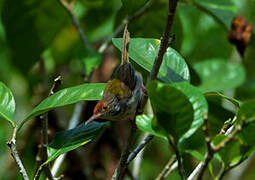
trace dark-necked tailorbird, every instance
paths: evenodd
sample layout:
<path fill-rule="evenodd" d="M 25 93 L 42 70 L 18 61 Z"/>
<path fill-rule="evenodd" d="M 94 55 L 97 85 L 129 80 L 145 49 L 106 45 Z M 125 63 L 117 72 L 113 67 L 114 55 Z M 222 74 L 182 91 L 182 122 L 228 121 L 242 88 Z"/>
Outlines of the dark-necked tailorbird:
<path fill-rule="evenodd" d="M 137 73 L 129 61 L 128 53 L 130 37 L 126 24 L 124 31 L 123 38 L 122 57 L 121 64 L 117 67 L 113 73 L 111 79 L 107 83 L 106 87 L 105 87 L 102 100 L 98 101 L 94 109 L 93 115 L 86 122 L 86 124 L 98 118 L 116 121 L 119 120 L 133 119 L 137 113 L 142 111 L 141 103 L 144 102 L 143 98 L 147 97 L 146 90 L 143 84 L 143 80 L 141 74 Z"/>

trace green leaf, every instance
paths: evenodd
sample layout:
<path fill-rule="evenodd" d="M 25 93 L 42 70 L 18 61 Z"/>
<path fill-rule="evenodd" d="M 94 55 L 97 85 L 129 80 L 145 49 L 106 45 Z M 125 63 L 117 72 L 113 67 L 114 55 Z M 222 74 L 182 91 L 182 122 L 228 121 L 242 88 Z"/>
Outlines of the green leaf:
<path fill-rule="evenodd" d="M 191 127 L 188 131 L 182 138 L 181 141 L 186 138 L 190 137 L 203 123 L 204 118 L 203 120 L 204 113 L 208 113 L 208 106 L 207 102 L 205 98 L 198 88 L 195 87 L 187 83 L 183 82 L 181 83 L 174 83 L 173 86 L 174 87 L 181 91 L 188 97 L 189 101 L 192 105 L 194 112 L 193 119 Z"/>
<path fill-rule="evenodd" d="M 163 81 L 167 83 L 179 82 L 184 81 L 189 81 L 190 78 L 189 73 L 188 67 L 185 61 L 181 55 L 173 49 L 171 48 L 167 48 L 167 51 L 164 56 L 163 61 L 158 74 L 158 78 Z M 154 61 L 159 49 L 160 44 L 160 40 L 155 39 L 143 38 L 133 38 L 130 42 L 129 50 L 129 54 L 131 58 L 132 59 L 138 64 L 142 67 L 149 72 L 153 69 L 152 68 Z M 112 40 L 114 45 L 120 50 L 121 50 L 122 46 L 122 38 L 113 38 Z"/>
<path fill-rule="evenodd" d="M 190 154 L 198 160 L 200 161 L 204 161 L 205 159 L 206 158 L 202 155 L 204 154 L 202 154 L 196 150 L 191 150 L 187 149 L 189 150 L 185 150 L 185 154 L 186 153 Z"/>
<path fill-rule="evenodd" d="M 155 121 L 152 124 L 153 129 L 159 133 L 167 137 L 170 135 L 174 137 L 177 144 L 182 135 L 183 135 L 189 130 L 193 120 L 194 111 L 192 105 L 189 101 L 188 97 L 186 97 L 184 93 L 175 87 L 171 85 L 167 85 L 154 81 L 149 83 L 147 87 L 148 93 L 154 113 L 156 117 Z"/>
<path fill-rule="evenodd" d="M 89 77 L 94 68 L 98 68 L 102 61 L 102 57 L 100 53 L 98 51 L 92 50 L 85 50 L 84 52 L 84 47 L 82 47 L 82 51 L 81 49 L 77 54 L 76 52 L 77 59 L 81 60 L 84 65 L 85 72 L 87 77 Z"/>
<path fill-rule="evenodd" d="M 223 25 L 228 29 L 230 29 L 231 22 L 238 10 L 234 3 L 230 1 L 218 0 L 193 0 L 195 1 L 194 5 L 205 12 L 210 15 L 214 18 L 216 19 L 216 21 Z"/>
<path fill-rule="evenodd" d="M 243 128 L 241 132 L 240 136 L 246 143 L 250 145 L 255 146 L 255 100 L 252 100 L 245 102 L 241 107 L 237 115 L 237 119 L 236 123 L 239 123 L 244 120 L 243 124 Z"/>
<path fill-rule="evenodd" d="M 32 65 L 39 59 L 42 52 L 47 48 L 54 38 L 59 30 L 66 24 L 68 17 L 63 7 L 61 7 L 57 1 L 47 0 L 42 1 L 32 0 L 25 0 L 21 1 L 4 1 L 2 12 L 2 19 L 6 34 L 6 39 L 10 47 L 12 58 L 12 63 L 22 71 L 25 73 L 29 72 Z"/>
<path fill-rule="evenodd" d="M 166 140 L 168 139 L 163 135 L 159 133 L 158 133 L 154 130 L 152 126 L 152 122 L 155 121 L 155 117 L 153 118 L 148 116 L 144 114 L 142 115 L 140 115 L 136 117 L 136 121 L 137 127 L 141 130 L 149 133 L 154 135 L 165 139 Z"/>
<path fill-rule="evenodd" d="M 240 107 L 242 104 L 242 102 L 233 98 L 226 96 L 223 94 L 219 92 L 208 92 L 204 94 L 205 96 L 210 97 L 208 96 L 213 96 L 220 97 L 227 100 L 233 104 L 238 108 L 240 108 Z"/>
<path fill-rule="evenodd" d="M 236 137 L 222 149 L 218 152 L 219 155 L 221 160 L 223 161 L 226 166 L 231 165 L 236 163 L 240 160 L 244 160 L 245 159 L 250 155 L 251 151 L 252 150 L 250 145 L 249 145 L 243 141 L 237 136 L 238 137 Z M 217 135 L 213 140 L 213 144 L 216 145 L 223 141 L 227 136 L 222 134 L 221 135 Z"/>
<path fill-rule="evenodd" d="M 14 127 L 16 126 L 14 122 L 15 105 L 15 101 L 12 92 L 10 90 L 4 83 L 0 82 L 0 116 L 1 116 L 8 121 L 9 121 L 13 128 Z"/>
<path fill-rule="evenodd" d="M 77 86 L 64 89 L 57 92 L 51 96 L 43 100 L 40 104 L 35 107 L 32 111 L 21 123 L 18 127 L 18 129 L 20 129 L 24 123 L 30 119 L 31 118 L 48 111 L 55 108 L 72 104 L 76 103 L 80 101 L 89 100 L 98 100 L 102 98 L 104 87 L 105 89 L 105 84 L 103 83 L 87 83 L 89 84 L 84 84 Z"/>
<path fill-rule="evenodd" d="M 245 78 L 245 73 L 244 69 L 241 65 L 235 64 L 222 60 L 215 59 L 211 59 L 203 62 L 198 63 L 194 65 L 194 69 L 196 70 L 200 77 L 202 81 L 201 85 L 199 87 L 203 92 L 218 91 L 227 90 L 238 87 L 240 85 L 244 82 Z"/>
<path fill-rule="evenodd" d="M 109 122 L 100 123 L 98 122 L 92 122 L 87 125 L 84 124 L 84 123 L 72 129 L 64 131 L 57 133 L 49 145 L 47 149 L 48 151 L 48 158 L 44 165 L 47 164 L 56 158 L 60 155 L 75 149 L 91 141 L 96 137 L 97 137 L 102 130 Z"/>
<path fill-rule="evenodd" d="M 246 124 L 254 121 L 255 119 L 255 100 L 249 100 L 251 101 L 246 101 L 248 102 L 243 103 L 239 111 L 238 110 L 237 119 L 237 123 L 241 122 L 239 121 L 246 120 L 244 121 Z"/>
<path fill-rule="evenodd" d="M 159 83 L 153 82 L 148 85 L 148 90 L 150 99 L 151 99 L 153 110 L 157 119 L 143 115 L 137 117 L 136 121 L 138 128 L 146 132 L 148 132 L 162 138 L 167 139 L 164 131 L 168 132 L 173 136 L 178 139 L 181 137 L 180 142 L 194 134 L 197 129 L 203 124 L 203 114 L 208 112 L 208 106 L 206 101 L 204 97 L 200 91 L 196 88 L 189 84 L 184 82 L 180 83 L 175 83 L 170 85 L 166 85 Z M 181 106 L 183 102 L 187 103 L 182 107 Z M 190 104 L 192 109 L 188 109 Z M 192 112 L 191 116 L 188 110 Z M 173 117 L 176 115 L 176 118 Z"/>
<path fill-rule="evenodd" d="M 145 5 L 148 0 L 121 0 L 124 8 L 128 14 L 132 15 L 132 14 L 138 10 L 144 5 Z"/>

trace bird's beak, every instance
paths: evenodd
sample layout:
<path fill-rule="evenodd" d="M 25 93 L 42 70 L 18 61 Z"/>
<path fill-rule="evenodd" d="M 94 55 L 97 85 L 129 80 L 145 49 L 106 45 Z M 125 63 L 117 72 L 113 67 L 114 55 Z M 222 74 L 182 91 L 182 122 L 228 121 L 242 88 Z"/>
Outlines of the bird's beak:
<path fill-rule="evenodd" d="M 94 120 L 99 118 L 102 114 L 100 113 L 96 114 L 95 114 L 88 119 L 85 123 L 85 125 L 86 125 Z"/>

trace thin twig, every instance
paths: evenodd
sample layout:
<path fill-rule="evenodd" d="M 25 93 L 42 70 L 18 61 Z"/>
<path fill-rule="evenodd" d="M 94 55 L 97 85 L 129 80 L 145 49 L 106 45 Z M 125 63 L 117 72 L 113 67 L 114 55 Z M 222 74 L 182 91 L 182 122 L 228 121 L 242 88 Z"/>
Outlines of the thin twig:
<path fill-rule="evenodd" d="M 218 179 L 221 180 L 222 180 L 226 173 L 233 169 L 234 168 L 240 165 L 243 161 L 243 159 L 240 160 L 236 163 L 232 165 L 226 167 L 222 173 L 220 175 Z"/>
<path fill-rule="evenodd" d="M 41 154 L 41 162 L 39 163 L 39 167 L 43 164 L 42 163 L 46 162 L 48 158 L 47 150 L 48 142 L 48 113 L 46 113 L 40 116 L 42 129 L 41 132 Z M 36 180 L 38 180 L 40 177 L 42 171 L 44 170 L 46 175 L 50 180 L 54 180 L 54 177 L 51 172 L 48 164 L 42 168 L 36 168 L 36 172 L 34 178 Z M 63 77 L 59 76 L 58 77 L 54 79 L 54 82 L 52 86 L 48 95 L 48 97 L 54 94 L 61 84 L 62 78 Z"/>
<path fill-rule="evenodd" d="M 13 130 L 13 132 L 11 140 L 8 143 L 7 141 L 7 146 L 10 148 L 11 154 L 19 168 L 19 172 L 20 172 L 24 180 L 29 180 L 26 170 L 18 154 L 16 147 L 16 137 L 17 129 L 16 126 Z"/>
<path fill-rule="evenodd" d="M 156 180 L 164 180 L 166 177 L 166 175 L 176 161 L 176 156 L 172 156 L 169 160 L 168 162 L 160 173 L 157 177 Z"/>
<path fill-rule="evenodd" d="M 127 160 L 127 165 L 131 164 L 130 163 L 137 155 L 150 141 L 154 136 L 152 134 L 148 134 L 142 141 L 130 154 Z"/>
<path fill-rule="evenodd" d="M 128 157 L 133 144 L 134 144 L 136 132 L 137 129 L 135 127 L 131 127 L 131 131 L 129 136 L 125 147 L 123 151 L 122 152 L 120 160 L 116 169 L 113 176 L 112 175 L 112 180 L 120 180 L 124 178 L 125 173 L 127 166 L 126 162 L 127 162 Z"/>
<path fill-rule="evenodd" d="M 144 5 L 146 6 L 144 6 L 139 10 L 135 13 L 134 14 L 133 16 L 128 17 L 123 20 L 121 25 L 118 26 L 118 27 L 111 37 L 105 40 L 105 42 L 100 46 L 98 50 L 100 53 L 104 52 L 110 42 L 111 42 L 112 38 L 114 38 L 118 36 L 124 29 L 125 28 L 125 24 L 128 24 L 136 20 L 144 14 L 146 13 L 149 8 L 150 6 L 151 8 L 151 3 L 149 2 Z"/>
<path fill-rule="evenodd" d="M 61 6 L 63 6 L 66 11 L 67 11 L 71 18 L 73 23 L 77 30 L 80 36 L 82 41 L 85 48 L 85 49 L 89 49 L 90 47 L 90 46 L 82 29 L 78 19 L 76 17 L 73 11 L 74 10 L 74 6 L 75 0 L 72 0 L 69 4 L 67 1 L 63 0 L 58 0 L 58 2 L 59 2 Z"/>
<path fill-rule="evenodd" d="M 157 55 L 155 59 L 153 67 L 149 77 L 149 81 L 154 80 L 155 80 L 159 71 L 159 69 L 162 63 L 163 59 L 163 57 L 167 49 L 169 41 L 171 27 L 172 27 L 174 19 L 176 9 L 178 0 L 169 0 L 168 11 L 168 12 L 165 29 L 162 40 L 161 41 L 159 50 Z"/>
<path fill-rule="evenodd" d="M 182 163 L 182 159 L 178 148 L 174 141 L 175 140 L 173 140 L 169 137 L 168 136 L 168 141 L 171 146 L 173 149 L 176 155 L 176 157 L 178 164 L 178 171 L 180 176 L 182 180 L 185 180 L 186 179 L 184 173 L 184 169 Z"/>

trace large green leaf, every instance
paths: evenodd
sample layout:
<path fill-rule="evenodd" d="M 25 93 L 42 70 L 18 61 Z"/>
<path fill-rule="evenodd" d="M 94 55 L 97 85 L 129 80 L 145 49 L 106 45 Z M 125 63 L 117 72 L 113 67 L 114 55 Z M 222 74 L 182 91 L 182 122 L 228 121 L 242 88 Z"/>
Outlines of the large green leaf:
<path fill-rule="evenodd" d="M 208 106 L 207 102 L 205 98 L 198 88 L 195 87 L 185 82 L 181 82 L 183 83 L 174 83 L 173 86 L 174 87 L 183 92 L 189 100 L 192 105 L 194 111 L 192 124 L 190 129 L 188 131 L 182 138 L 182 140 L 191 136 L 203 123 L 204 113 L 208 113 Z"/>
<path fill-rule="evenodd" d="M 3 5 L 2 14 L 1 15 L 6 34 L 6 39 L 10 47 L 12 58 L 12 63 L 18 67 L 23 72 L 27 73 L 31 67 L 39 58 L 44 49 L 46 49 L 54 38 L 57 32 L 66 24 L 67 20 L 67 14 L 57 1 L 47 0 L 42 1 L 32 0 L 22 0 L 24 1 L 14 0 L 10 1 L 6 0 Z"/>
<path fill-rule="evenodd" d="M 4 83 L 0 82 L 0 116 L 1 116 L 5 119 L 9 121 L 12 126 L 14 127 L 16 126 L 14 122 L 15 105 L 15 101 L 12 92 L 10 90 Z"/>
<path fill-rule="evenodd" d="M 193 120 L 194 111 L 192 105 L 192 104 L 182 91 L 178 89 L 172 85 L 167 85 L 154 81 L 149 83 L 147 87 L 149 98 L 150 98 L 154 114 L 155 114 L 156 118 L 154 122 L 152 122 L 152 126 L 154 130 L 163 135 L 168 137 L 169 134 L 175 138 L 177 144 L 179 140 L 190 128 Z"/>
<path fill-rule="evenodd" d="M 64 89 L 57 92 L 51 96 L 43 100 L 40 104 L 36 106 L 28 116 L 23 120 L 19 126 L 19 130 L 23 124 L 31 118 L 50 110 L 59 107 L 64 106 L 75 103 L 85 100 L 98 100 L 102 98 L 104 87 L 105 89 L 105 84 L 103 83 L 87 83 L 89 84 L 84 84 L 77 86 Z"/>
<path fill-rule="evenodd" d="M 87 125 L 84 124 L 84 123 L 72 129 L 64 131 L 57 133 L 49 145 L 47 149 L 48 151 L 48 158 L 44 165 L 47 164 L 56 158 L 60 155 L 75 149 L 91 141 L 96 137 L 98 136 L 101 131 L 109 122 L 100 123 L 98 122 L 92 122 Z"/>
<path fill-rule="evenodd" d="M 188 67 L 185 61 L 181 55 L 173 49 L 169 47 L 166 52 L 164 56 L 163 61 L 158 74 L 158 78 L 163 81 L 167 83 L 179 82 L 184 81 L 189 81 L 190 77 L 189 76 L 189 72 Z M 146 70 L 150 72 L 152 69 L 153 64 L 156 56 L 158 52 L 160 44 L 160 40 L 155 39 L 139 38 L 133 38 L 130 42 L 129 50 L 129 54 L 132 59 L 138 64 Z M 122 46 L 122 38 L 113 38 L 112 40 L 114 45 L 120 50 L 121 50 Z"/>
<path fill-rule="evenodd" d="M 198 63 L 194 65 L 194 68 L 197 72 L 201 78 L 202 82 L 200 86 L 198 87 L 204 92 L 217 91 L 228 90 L 237 87 L 243 83 L 245 79 L 245 73 L 244 69 L 241 65 L 235 64 L 222 60 L 215 59 L 211 59 L 203 62 Z"/>
<path fill-rule="evenodd" d="M 162 108 L 169 113 L 165 118 L 161 118 L 168 122 L 159 122 L 160 126 L 164 129 L 164 126 L 170 126 L 168 132 L 172 132 L 172 128 L 176 129 L 178 132 L 178 128 L 182 128 L 183 126 L 189 126 L 185 128 L 186 132 L 182 132 L 182 129 L 180 131 L 182 135 L 180 142 L 185 139 L 191 136 L 203 123 L 203 114 L 208 112 L 208 106 L 204 96 L 202 94 L 198 89 L 187 83 L 184 82 L 180 83 L 176 83 L 169 85 L 165 85 L 161 84 L 157 86 L 157 85 L 153 84 L 148 87 L 150 99 L 151 99 L 154 109 L 154 111 L 161 111 L 157 114 L 161 114 Z M 158 131 L 157 126 L 155 129 L 155 122 L 160 121 L 158 116 L 155 114 L 157 118 L 152 118 L 145 115 L 137 116 L 136 121 L 138 128 L 142 130 L 150 133 L 160 137 L 164 137 L 164 133 Z M 179 98 L 178 95 L 183 96 L 179 94 L 183 94 L 188 101 L 186 105 L 192 104 L 192 110 L 190 111 L 194 112 L 190 120 L 186 120 L 190 115 L 186 112 L 187 117 L 183 118 L 180 116 L 182 108 L 178 107 L 181 105 L 181 98 L 175 101 L 175 98 Z M 188 122 L 188 124 L 181 125 L 175 124 L 176 122 L 181 123 L 182 120 Z M 171 117 L 175 113 L 180 115 L 176 116 L 181 120 L 177 119 L 171 118 Z M 166 90 L 167 88 L 175 90 L 171 93 Z M 171 110 L 175 110 L 172 113 Z M 158 107 L 162 105 L 163 107 Z M 180 138 L 180 136 L 177 137 Z"/>
<path fill-rule="evenodd" d="M 228 0 L 194 0 L 194 1 L 194 5 L 196 6 L 211 16 L 216 19 L 216 21 L 223 25 L 228 29 L 230 29 L 231 22 L 237 12 L 238 9 L 237 8 L 232 1 Z M 187 0 L 189 1 L 193 1 L 193 0 Z"/>
<path fill-rule="evenodd" d="M 136 117 L 136 121 L 137 127 L 141 130 L 149 133 L 154 135 L 165 139 L 166 141 L 167 139 L 167 138 L 161 134 L 156 132 L 153 128 L 152 126 L 152 122 L 155 121 L 155 117 L 153 118 L 148 116 L 144 114 L 142 115 L 140 115 Z"/>

